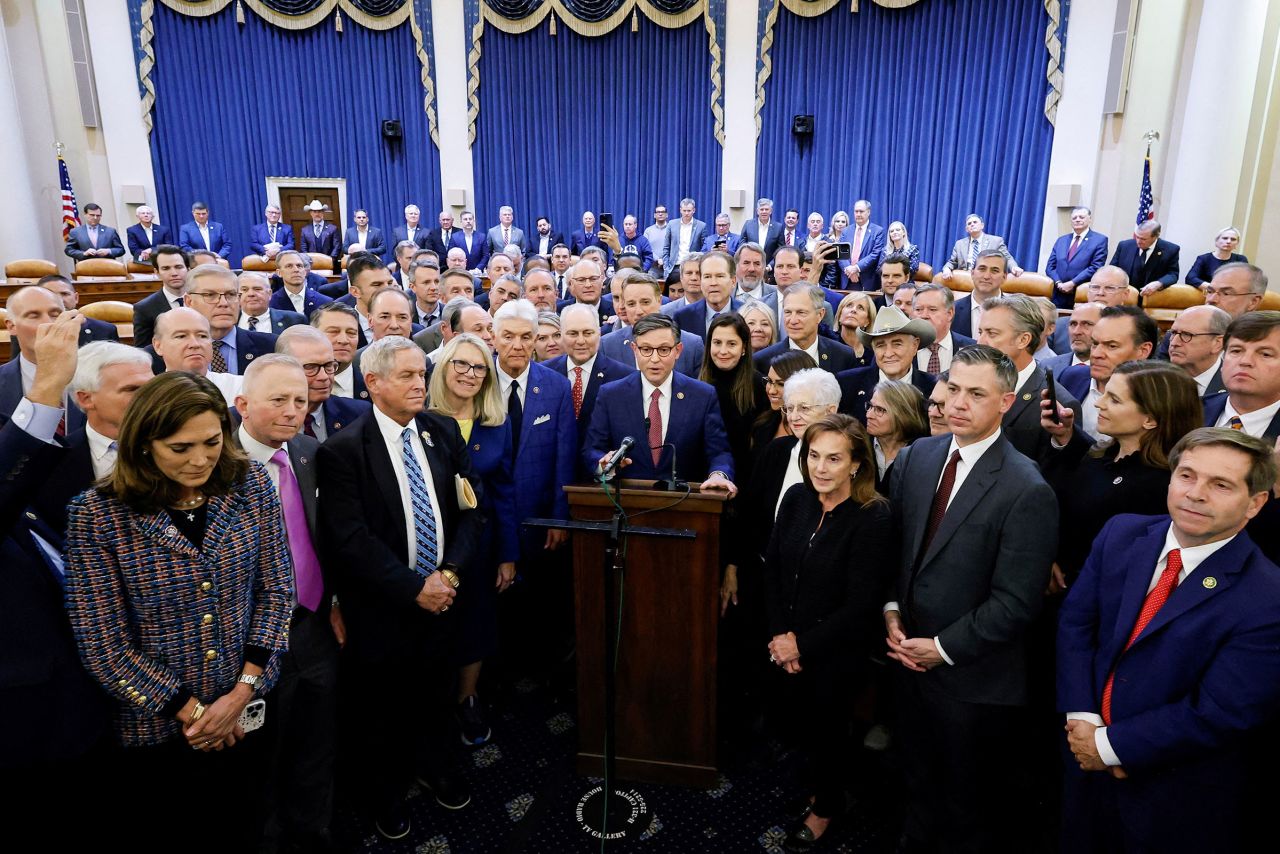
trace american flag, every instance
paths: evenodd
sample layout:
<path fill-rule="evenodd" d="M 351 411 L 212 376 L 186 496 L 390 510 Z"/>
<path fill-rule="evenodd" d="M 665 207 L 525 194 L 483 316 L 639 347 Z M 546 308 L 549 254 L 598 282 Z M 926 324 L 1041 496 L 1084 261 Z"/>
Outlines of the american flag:
<path fill-rule="evenodd" d="M 1150 145 L 1148 145 L 1145 158 L 1142 184 L 1140 192 L 1138 213 L 1136 219 L 1136 224 L 1140 225 L 1154 217 L 1153 204 L 1153 196 L 1150 176 L 1151 168 Z"/>
<path fill-rule="evenodd" d="M 64 159 L 59 154 L 58 159 L 62 204 L 62 232 L 64 241 L 69 239 L 71 229 L 79 226 L 81 222 L 78 213 L 78 207 L 75 195 Z"/>

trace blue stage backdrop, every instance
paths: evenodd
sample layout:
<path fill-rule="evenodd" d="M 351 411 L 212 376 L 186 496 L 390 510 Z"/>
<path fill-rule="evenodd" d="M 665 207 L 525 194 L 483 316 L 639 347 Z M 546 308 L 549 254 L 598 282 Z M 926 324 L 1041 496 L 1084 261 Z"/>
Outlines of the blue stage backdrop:
<path fill-rule="evenodd" d="M 872 221 L 884 226 L 901 219 L 925 261 L 940 269 L 954 241 L 963 236 L 965 215 L 975 211 L 985 218 L 988 233 L 1002 235 L 1020 266 L 1036 269 L 1053 129 L 1043 112 L 1047 90 L 1044 35 L 1048 20 L 1042 3 L 1024 0 L 928 0 L 903 9 L 886 9 L 868 1 L 853 15 L 843 2 L 822 17 L 804 18 L 780 8 L 772 51 L 772 75 L 766 83 L 758 157 L 758 194 L 801 211 L 801 226 L 811 210 L 821 213 L 829 225 L 832 214 L 865 197 L 872 203 Z M 792 134 L 792 116 L 814 114 L 815 132 L 807 143 Z"/>
<path fill-rule="evenodd" d="M 155 122 L 151 143 L 161 218 L 174 229 L 190 219 L 190 203 L 203 199 L 210 207 L 213 219 L 224 224 L 233 243 L 232 262 L 236 266 L 248 251 L 248 233 L 266 205 L 266 176 L 347 179 L 346 228 L 356 207 L 369 209 L 372 224 L 383 229 L 391 246 L 390 229 L 401 223 L 403 206 L 412 201 L 423 209 L 423 221 L 434 226 L 441 199 L 438 153 L 429 136 L 420 68 L 408 22 L 388 31 L 372 31 L 348 19 L 339 34 L 329 19 L 303 32 L 280 29 L 250 14 L 243 25 L 236 23 L 232 5 L 212 17 L 187 17 L 156 3 L 154 17 L 156 65 L 152 75 L 156 87 Z M 381 119 L 399 119 L 403 126 L 403 140 L 389 143 L 381 135 Z"/>
<path fill-rule="evenodd" d="M 680 197 L 696 199 L 700 218 L 709 222 L 720 201 L 721 148 L 714 136 L 708 38 L 703 20 L 673 31 L 641 19 L 638 33 L 623 25 L 600 37 L 581 37 L 562 25 L 554 38 L 543 28 L 515 36 L 487 26 L 481 42 L 477 129 L 473 158 L 478 223 L 485 228 L 496 224 L 499 206 L 509 203 L 515 209 L 516 223 L 532 235 L 537 216 L 546 215 L 565 236 L 580 227 L 583 210 L 614 212 L 617 228 L 627 212 L 639 217 L 641 231 L 651 223 L 654 203 L 665 203 L 675 219 Z"/>

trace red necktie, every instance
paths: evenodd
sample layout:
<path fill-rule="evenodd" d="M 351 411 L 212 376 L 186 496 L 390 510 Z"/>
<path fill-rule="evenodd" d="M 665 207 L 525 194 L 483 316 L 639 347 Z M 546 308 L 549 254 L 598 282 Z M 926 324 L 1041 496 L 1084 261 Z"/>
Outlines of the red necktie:
<path fill-rule="evenodd" d="M 1130 647 L 1166 602 L 1177 585 L 1182 566 L 1180 550 L 1175 548 L 1169 552 L 1166 566 L 1155 586 L 1147 595 L 1140 613 L 1126 643 L 1124 652 Z M 1104 687 L 1102 698 L 1102 718 L 1109 727 L 1111 721 L 1111 702 L 1115 671 L 1113 667 Z"/>
<path fill-rule="evenodd" d="M 940 345 L 935 342 L 929 346 L 929 357 L 926 370 L 929 374 L 938 375 L 941 371 L 939 349 Z"/>
<path fill-rule="evenodd" d="M 579 365 L 574 367 L 575 377 L 572 387 L 572 399 L 575 417 L 576 420 L 580 415 L 583 403 L 583 394 L 582 369 Z"/>
<path fill-rule="evenodd" d="M 945 515 L 955 482 L 958 464 L 961 458 L 958 449 L 952 453 L 944 470 L 932 503 L 920 552 L 921 558 L 926 553 Z"/>
<path fill-rule="evenodd" d="M 659 400 L 661 393 L 659 389 L 655 389 L 651 395 L 648 413 L 649 428 L 648 441 L 650 446 L 653 464 L 657 466 L 661 455 L 662 435 L 662 419 L 659 404 Z"/>
<path fill-rule="evenodd" d="M 303 432 L 308 436 L 312 438 L 318 438 L 314 430 L 315 419 L 314 414 L 308 413 L 304 422 Z"/>
<path fill-rule="evenodd" d="M 1067 258 L 1068 262 L 1071 261 L 1079 248 L 1080 236 L 1076 235 L 1073 239 L 1068 251 Z"/>

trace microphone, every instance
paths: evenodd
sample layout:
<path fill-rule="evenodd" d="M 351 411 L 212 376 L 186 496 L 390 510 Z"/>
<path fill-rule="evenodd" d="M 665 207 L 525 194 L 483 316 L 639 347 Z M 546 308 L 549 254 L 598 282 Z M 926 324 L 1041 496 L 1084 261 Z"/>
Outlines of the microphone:
<path fill-rule="evenodd" d="M 688 483 L 678 479 L 676 472 L 676 449 L 674 444 L 668 442 L 657 445 L 651 445 L 650 450 L 661 450 L 668 447 L 672 454 L 670 478 L 658 480 L 654 485 L 655 490 L 677 491 L 688 488 Z M 646 436 L 650 425 L 650 418 L 645 417 Z"/>
<path fill-rule="evenodd" d="M 608 477 L 625 457 L 630 450 L 635 445 L 636 441 L 632 436 L 625 436 L 618 449 L 611 455 L 602 468 L 599 478 L 603 480 Z"/>

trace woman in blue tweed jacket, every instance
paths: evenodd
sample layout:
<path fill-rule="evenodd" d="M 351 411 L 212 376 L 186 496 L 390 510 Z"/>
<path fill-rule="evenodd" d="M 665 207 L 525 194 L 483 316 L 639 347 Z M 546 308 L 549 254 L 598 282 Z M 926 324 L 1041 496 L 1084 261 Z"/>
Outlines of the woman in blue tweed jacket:
<path fill-rule="evenodd" d="M 145 804 L 147 828 L 161 838 L 256 844 L 254 779 L 264 750 L 262 733 L 246 736 L 237 721 L 246 704 L 270 690 L 278 672 L 278 654 L 285 650 L 293 596 L 291 566 L 276 492 L 263 466 L 251 462 L 232 440 L 233 429 L 222 393 L 204 377 L 175 371 L 154 378 L 136 394 L 122 421 L 115 474 L 75 498 L 70 508 L 66 553 L 67 605 L 80 654 L 88 671 L 116 701 L 115 732 L 121 744 L 118 796 L 132 805 L 129 815 Z"/>

